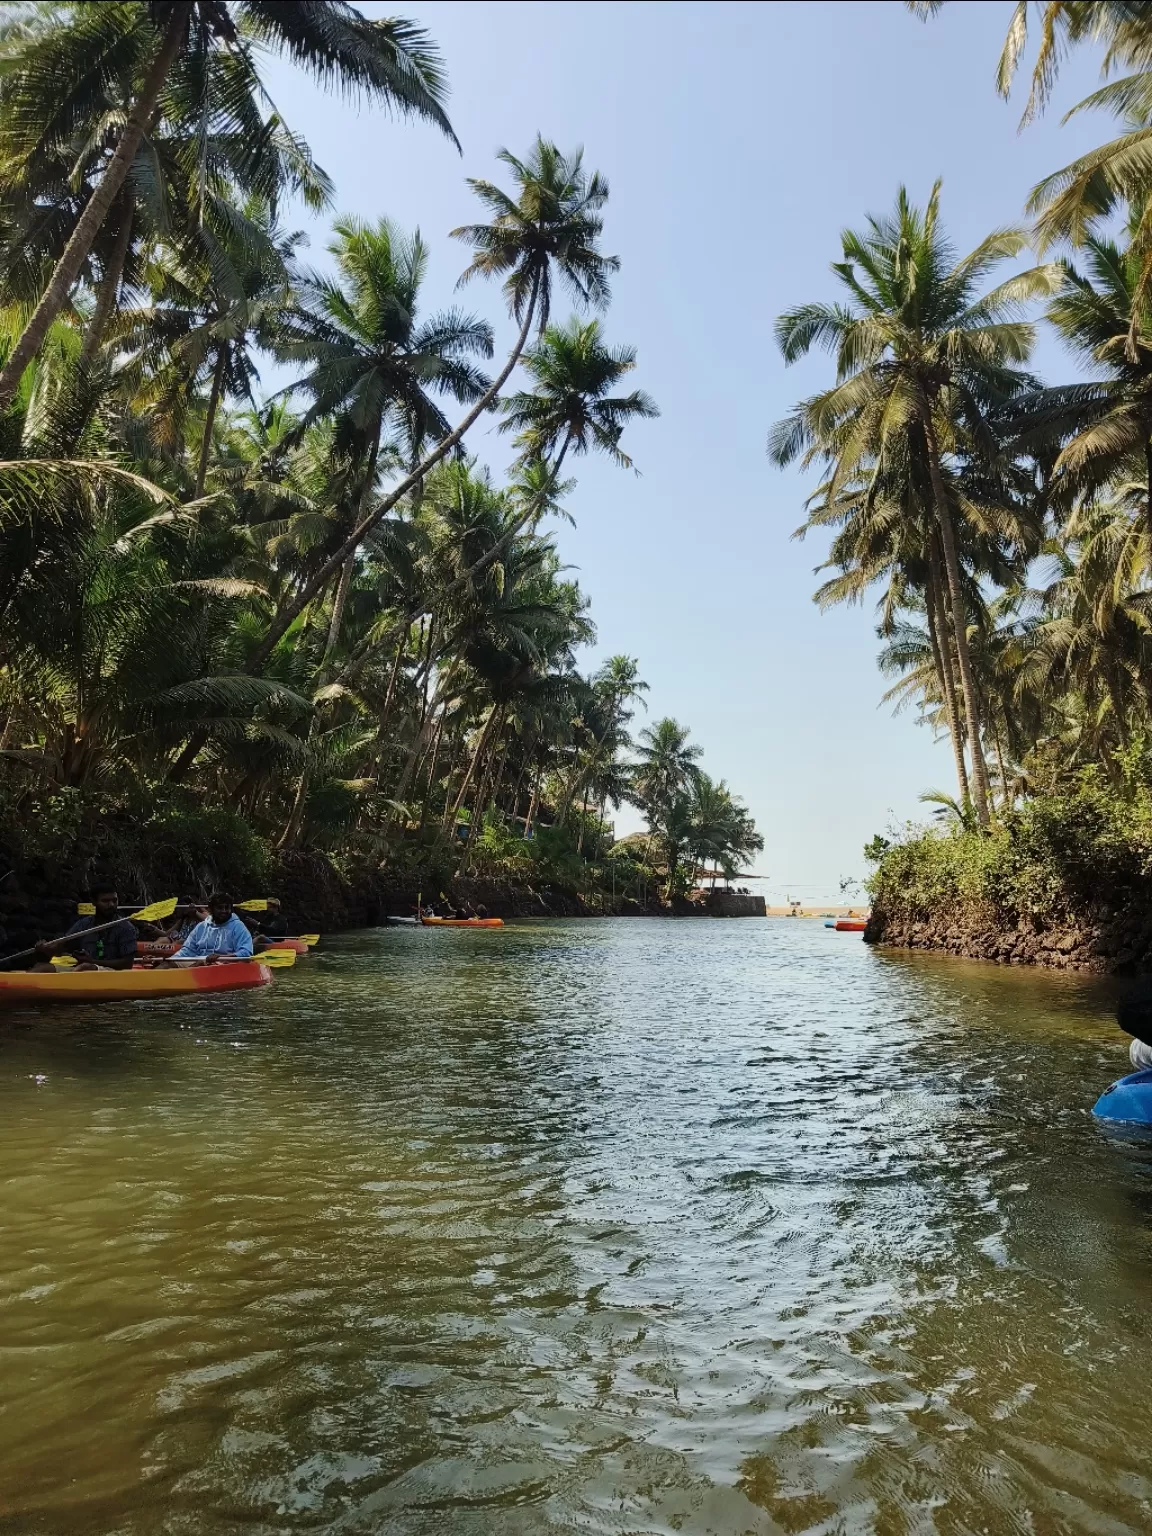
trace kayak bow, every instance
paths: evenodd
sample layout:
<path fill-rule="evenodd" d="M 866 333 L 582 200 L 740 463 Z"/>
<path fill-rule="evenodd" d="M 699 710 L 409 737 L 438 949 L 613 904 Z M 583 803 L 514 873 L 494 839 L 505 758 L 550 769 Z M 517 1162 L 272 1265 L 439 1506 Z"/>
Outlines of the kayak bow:
<path fill-rule="evenodd" d="M 1102 1120 L 1128 1124 L 1152 1125 L 1152 1070 L 1147 1069 L 1124 1077 L 1110 1085 L 1101 1096 L 1093 1108 L 1093 1116 Z"/>

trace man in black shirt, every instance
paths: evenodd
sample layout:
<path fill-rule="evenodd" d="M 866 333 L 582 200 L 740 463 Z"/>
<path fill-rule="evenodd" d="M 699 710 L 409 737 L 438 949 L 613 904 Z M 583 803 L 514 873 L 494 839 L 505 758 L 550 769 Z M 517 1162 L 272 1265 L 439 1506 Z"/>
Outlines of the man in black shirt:
<path fill-rule="evenodd" d="M 130 919 L 122 919 L 112 927 L 86 937 L 87 931 L 115 921 L 118 910 L 118 894 L 115 888 L 107 885 L 96 887 L 92 893 L 95 910 L 93 915 L 81 916 L 66 932 L 70 943 L 49 944 L 43 941 L 36 946 L 37 968 L 51 969 L 50 962 L 52 954 L 72 954 L 79 960 L 77 970 L 108 969 L 130 969 L 136 957 L 137 932 Z"/>

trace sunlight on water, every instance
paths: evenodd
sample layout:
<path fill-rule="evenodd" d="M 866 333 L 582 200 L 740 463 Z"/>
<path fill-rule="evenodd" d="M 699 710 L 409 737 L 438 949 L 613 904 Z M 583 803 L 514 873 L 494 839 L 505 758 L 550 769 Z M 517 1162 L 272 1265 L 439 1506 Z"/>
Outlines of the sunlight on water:
<path fill-rule="evenodd" d="M 856 1533 L 1146 1532 L 1152 1525 L 1146 1406 L 1152 1370 L 1152 1152 L 1102 1135 L 1088 1112 L 1126 1060 L 1102 983 L 875 952 L 814 922 L 635 921 L 525 925 L 496 933 L 390 930 L 337 939 L 263 995 L 3 1016 L 0 1029 L 0 1523 L 5 1536 L 220 1536 L 224 1533 Z"/>

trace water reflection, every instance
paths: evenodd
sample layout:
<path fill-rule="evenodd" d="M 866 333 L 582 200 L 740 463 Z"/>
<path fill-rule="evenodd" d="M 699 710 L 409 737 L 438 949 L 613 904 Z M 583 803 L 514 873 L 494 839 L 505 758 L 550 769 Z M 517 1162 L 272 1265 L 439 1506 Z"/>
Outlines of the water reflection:
<path fill-rule="evenodd" d="M 1152 1359 L 1146 1321 L 1152 1173 L 1146 1148 L 1103 1136 L 1087 1114 L 1098 1090 L 1124 1067 L 1107 985 L 911 956 L 881 956 L 811 923 L 635 923 L 530 925 L 495 935 L 394 930 L 343 939 L 264 995 L 7 1020 L 0 1041 L 0 1501 L 6 1533 L 459 1532 L 1142 1531 L 1152 1523 L 1139 1404 Z"/>

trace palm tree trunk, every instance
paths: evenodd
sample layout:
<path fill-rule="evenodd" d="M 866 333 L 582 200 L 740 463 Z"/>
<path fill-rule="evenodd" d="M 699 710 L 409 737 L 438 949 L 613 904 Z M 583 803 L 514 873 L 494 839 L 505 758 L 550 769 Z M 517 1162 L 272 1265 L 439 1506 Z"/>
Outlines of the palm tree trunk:
<path fill-rule="evenodd" d="M 115 243 L 99 286 L 95 308 L 85 333 L 81 355 L 82 363 L 91 363 L 101 343 L 109 321 L 115 311 L 131 240 L 134 218 L 134 208 L 130 199 L 124 198 L 122 193 L 121 199 L 126 205 Z"/>
<path fill-rule="evenodd" d="M 435 775 L 436 764 L 438 759 L 443 730 L 449 706 L 446 703 L 439 717 L 433 742 L 421 812 L 419 828 L 422 831 L 427 821 Z"/>
<path fill-rule="evenodd" d="M 294 848 L 302 832 L 309 784 L 309 773 L 306 767 L 300 776 L 289 817 L 277 846 L 281 850 Z"/>
<path fill-rule="evenodd" d="M 171 8 L 160 46 L 126 122 L 124 132 L 100 182 L 83 211 L 57 263 L 44 294 L 0 372 L 0 412 L 7 408 L 16 392 L 25 370 L 39 351 L 49 329 L 66 304 L 72 288 L 135 157 L 170 70 L 182 44 L 192 10 L 192 0 L 178 0 Z"/>
<path fill-rule="evenodd" d="M 351 549 L 335 568 L 340 570 L 322 664 L 326 665 L 337 646 L 343 622 L 344 613 L 355 569 L 355 549 Z M 356 513 L 362 520 L 370 502 L 375 483 L 381 433 L 381 424 L 377 423 L 365 465 L 365 479 Z"/>
<path fill-rule="evenodd" d="M 353 555 L 370 532 L 397 503 L 426 477 L 433 467 L 453 451 L 477 420 L 494 402 L 516 365 L 527 343 L 536 311 L 539 293 L 539 278 L 534 283 L 520 331 L 506 362 L 498 376 L 455 428 L 443 438 L 410 474 L 388 493 L 377 507 L 360 521 L 343 543 L 301 588 L 294 599 L 275 620 L 251 659 L 250 668 L 262 665 L 297 616 L 349 556 Z"/>
<path fill-rule="evenodd" d="M 455 801 L 450 808 L 446 808 L 444 823 L 445 832 L 453 825 L 460 810 L 496 717 L 496 711 L 493 707 L 481 732 L 472 755 L 469 765 Z"/>
<path fill-rule="evenodd" d="M 524 836 L 526 840 L 530 835 L 535 815 L 538 808 L 543 771 L 542 767 L 538 764 L 526 819 Z"/>
<path fill-rule="evenodd" d="M 961 805 L 967 807 L 972 803 L 964 754 L 963 736 L 953 673 L 951 651 L 948 642 L 946 627 L 941 630 L 941 620 L 944 616 L 939 554 L 936 547 L 936 538 L 934 533 L 931 539 L 930 574 L 926 595 L 928 627 L 935 663 L 944 696 L 956 771 Z"/>
<path fill-rule="evenodd" d="M 497 760 L 497 746 L 507 713 L 507 706 L 499 706 L 495 712 L 499 723 L 491 734 L 490 743 L 485 755 L 484 763 L 473 804 L 472 815 L 468 827 L 458 874 L 462 871 L 471 854 L 471 848 L 489 803 Z"/>
<path fill-rule="evenodd" d="M 213 372 L 211 388 L 208 400 L 195 481 L 194 498 L 198 500 L 203 496 L 209 459 L 211 450 L 214 424 L 220 402 L 227 359 L 226 348 L 221 344 Z"/>
<path fill-rule="evenodd" d="M 182 782 L 192 767 L 196 758 L 207 743 L 209 733 L 201 727 L 193 732 L 165 776 L 167 782 L 174 783 Z"/>
<path fill-rule="evenodd" d="M 943 550 L 948 592 L 968 731 L 975 791 L 974 802 L 977 817 L 982 827 L 990 825 L 989 788 L 982 747 L 981 718 L 971 664 L 954 524 L 941 469 L 938 445 L 929 410 L 922 417 L 928 450 L 928 462 Z"/>

